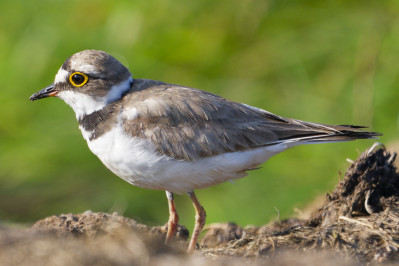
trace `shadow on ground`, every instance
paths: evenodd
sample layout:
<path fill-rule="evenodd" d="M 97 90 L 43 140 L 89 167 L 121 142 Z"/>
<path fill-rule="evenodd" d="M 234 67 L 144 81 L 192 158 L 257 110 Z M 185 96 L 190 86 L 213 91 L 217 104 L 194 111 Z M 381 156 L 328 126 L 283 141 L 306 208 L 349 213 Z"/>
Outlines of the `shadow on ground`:
<path fill-rule="evenodd" d="M 137 223 L 133 220 L 114 214 L 86 212 L 78 215 L 71 214 L 52 216 L 36 222 L 31 228 L 25 229 L 0 228 L 0 263 L 6 265 L 167 265 L 172 263 L 176 265 L 240 265 L 244 263 L 282 265 L 310 265 L 314 264 L 331 265 L 352 265 L 372 262 L 393 263 L 399 261 L 399 175 L 395 166 L 396 153 L 390 153 L 382 147 L 373 147 L 353 162 L 343 178 L 332 193 L 327 194 L 325 204 L 306 219 L 290 219 L 282 221 L 274 221 L 265 226 L 242 228 L 233 224 L 217 224 L 209 225 L 197 250 L 191 254 L 186 254 L 188 231 L 183 226 L 179 227 L 175 241 L 167 246 L 163 243 L 166 232 L 166 227 L 152 227 Z"/>

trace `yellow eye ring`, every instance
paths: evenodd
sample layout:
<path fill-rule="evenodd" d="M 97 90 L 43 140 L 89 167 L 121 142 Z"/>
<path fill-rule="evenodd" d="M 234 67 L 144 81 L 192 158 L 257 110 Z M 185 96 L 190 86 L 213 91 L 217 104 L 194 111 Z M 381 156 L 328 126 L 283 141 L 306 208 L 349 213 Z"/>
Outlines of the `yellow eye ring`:
<path fill-rule="evenodd" d="M 76 87 L 81 87 L 86 84 L 88 80 L 88 76 L 80 72 L 75 72 L 70 75 L 69 80 L 72 85 Z"/>

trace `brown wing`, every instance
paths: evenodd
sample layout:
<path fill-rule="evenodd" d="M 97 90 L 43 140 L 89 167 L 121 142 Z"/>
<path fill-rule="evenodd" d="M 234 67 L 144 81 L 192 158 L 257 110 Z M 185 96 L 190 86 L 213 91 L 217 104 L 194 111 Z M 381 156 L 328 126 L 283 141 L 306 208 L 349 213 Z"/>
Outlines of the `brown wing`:
<path fill-rule="evenodd" d="M 190 161 L 223 153 L 240 151 L 287 141 L 288 142 L 305 140 L 310 141 L 342 141 L 360 138 L 371 138 L 377 134 L 362 131 L 352 126 L 329 126 L 280 117 L 266 111 L 231 101 L 204 91 L 148 80 L 139 80 L 135 79 L 131 93 L 124 98 L 125 112 L 127 108 L 127 103 L 137 109 L 137 115 L 133 119 L 125 118 L 123 122 L 125 131 L 132 136 L 146 139 L 152 142 L 160 154 L 164 154 L 173 158 Z"/>

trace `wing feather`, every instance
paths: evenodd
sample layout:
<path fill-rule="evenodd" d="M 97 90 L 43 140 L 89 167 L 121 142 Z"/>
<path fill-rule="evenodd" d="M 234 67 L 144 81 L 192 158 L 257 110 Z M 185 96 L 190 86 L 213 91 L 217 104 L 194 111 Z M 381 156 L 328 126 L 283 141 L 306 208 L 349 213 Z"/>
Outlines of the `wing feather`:
<path fill-rule="evenodd" d="M 246 105 L 230 101 L 216 95 L 207 92 L 185 87 L 149 80 L 140 80 L 136 79 L 130 92 L 124 98 L 124 104 L 137 109 L 137 116 L 132 119 L 122 113 L 124 129 L 130 136 L 144 138 L 152 142 L 159 153 L 181 160 L 191 161 L 224 153 L 240 151 L 283 142 L 301 141 L 301 139 L 308 141 L 344 141 L 359 138 L 371 138 L 377 136 L 377 133 L 363 131 L 353 126 L 333 126 L 314 123 L 280 117 L 264 110 Z"/>

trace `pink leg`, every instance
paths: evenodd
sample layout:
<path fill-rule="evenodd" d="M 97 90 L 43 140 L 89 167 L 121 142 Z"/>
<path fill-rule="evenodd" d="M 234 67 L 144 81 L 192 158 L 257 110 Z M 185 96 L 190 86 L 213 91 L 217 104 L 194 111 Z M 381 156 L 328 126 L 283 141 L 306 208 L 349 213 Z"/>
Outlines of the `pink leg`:
<path fill-rule="evenodd" d="M 168 244 L 175 234 L 176 232 L 179 220 L 179 217 L 177 213 L 174 201 L 174 197 L 172 192 L 166 191 L 167 199 L 168 197 L 169 213 L 168 228 L 167 235 L 165 241 L 166 244 Z"/>
<path fill-rule="evenodd" d="M 192 201 L 196 212 L 196 216 L 195 225 L 189 245 L 187 252 L 190 252 L 194 250 L 196 246 L 198 239 L 199 236 L 205 224 L 206 217 L 206 213 L 204 209 L 198 200 L 194 192 L 192 191 L 187 193 L 188 194 Z"/>

